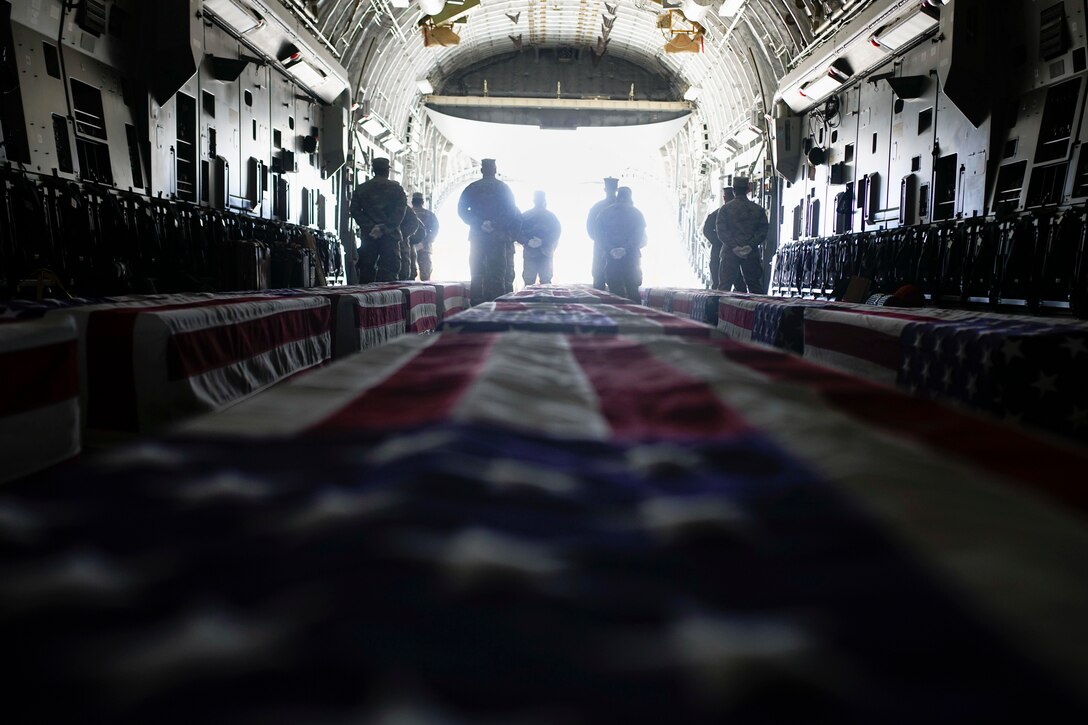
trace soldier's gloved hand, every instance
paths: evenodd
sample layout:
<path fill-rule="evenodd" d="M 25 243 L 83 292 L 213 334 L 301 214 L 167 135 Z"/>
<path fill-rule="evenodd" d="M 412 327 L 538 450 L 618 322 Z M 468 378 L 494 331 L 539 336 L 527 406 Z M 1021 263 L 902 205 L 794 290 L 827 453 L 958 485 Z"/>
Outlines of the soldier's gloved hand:
<path fill-rule="evenodd" d="M 537 237 L 532 237 L 528 242 L 528 246 L 532 248 L 538 248 L 542 245 L 542 240 Z"/>
<path fill-rule="evenodd" d="M 752 247 L 750 245 L 746 245 L 741 247 L 734 247 L 732 250 L 735 255 L 741 258 L 747 258 L 752 251 Z"/>
<path fill-rule="evenodd" d="M 412 244 L 412 248 L 416 250 L 417 252 L 423 249 L 424 244 L 421 242 L 419 243 Z"/>
<path fill-rule="evenodd" d="M 485 232 L 490 233 L 494 231 L 494 226 L 491 220 L 485 220 L 481 225 L 481 229 Z"/>
<path fill-rule="evenodd" d="M 609 253 L 612 258 L 616 260 L 619 260 L 625 257 L 627 250 L 621 247 L 611 249 Z"/>
<path fill-rule="evenodd" d="M 374 239 L 378 239 L 384 235 L 384 229 L 383 225 L 374 225 L 370 231 L 369 236 Z"/>

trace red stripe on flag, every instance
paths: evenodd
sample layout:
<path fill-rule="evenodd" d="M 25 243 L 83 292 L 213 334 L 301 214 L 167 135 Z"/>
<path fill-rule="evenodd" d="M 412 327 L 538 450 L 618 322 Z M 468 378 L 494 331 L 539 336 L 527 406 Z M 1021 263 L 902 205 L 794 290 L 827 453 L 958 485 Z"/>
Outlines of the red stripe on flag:
<path fill-rule="evenodd" d="M 215 327 L 175 334 L 170 337 L 167 344 L 168 380 L 183 379 L 247 360 L 289 343 L 307 339 L 326 333 L 330 329 L 331 305 L 290 310 L 256 319 L 239 322 L 226 321 Z"/>
<path fill-rule="evenodd" d="M 864 360 L 892 371 L 898 370 L 902 353 L 898 334 L 872 329 L 865 326 L 843 323 L 809 319 L 807 316 L 804 320 L 804 337 L 806 349 L 817 348 Z"/>
<path fill-rule="evenodd" d="M 93 311 L 88 318 L 86 340 L 88 411 L 88 427 L 112 430 L 137 430 L 136 398 L 133 353 L 133 333 L 138 315 L 149 312 L 216 306 L 268 300 L 268 296 L 253 296 L 209 299 L 143 307 L 110 308 Z"/>
<path fill-rule="evenodd" d="M 380 306 L 360 305 L 355 306 L 357 329 L 370 329 L 405 321 L 405 308 L 401 302 L 397 302 Z"/>
<path fill-rule="evenodd" d="M 27 349 L 22 349 L 0 354 L 0 417 L 15 415 L 71 399 L 78 396 L 77 346 L 75 340 L 70 340 Z"/>
<path fill-rule="evenodd" d="M 967 460 L 979 468 L 1017 481 L 1033 491 L 1042 492 L 1083 512 L 1088 512 L 1088 487 L 1080 483 L 1088 466 L 1088 452 L 1057 445 L 997 422 L 859 378 L 819 365 L 815 365 L 795 356 L 732 341 L 718 342 L 725 357 L 778 381 L 801 384 L 818 391 L 825 402 L 859 420 L 904 438 L 914 440 L 945 454 Z"/>
<path fill-rule="evenodd" d="M 754 328 L 756 315 L 754 310 L 723 303 L 719 308 L 719 319 L 720 321 L 732 324 L 740 328 L 750 331 Z"/>
<path fill-rule="evenodd" d="M 448 421 L 454 407 L 476 379 L 484 366 L 497 337 L 492 335 L 463 334 L 442 337 L 406 363 L 386 380 L 366 391 L 328 418 L 309 430 L 316 433 L 339 431 L 397 429 Z"/>
<path fill-rule="evenodd" d="M 596 391 L 603 415 L 609 423 L 616 438 L 640 440 L 659 437 L 690 438 L 713 438 L 748 430 L 752 428 L 740 414 L 725 405 L 710 385 L 658 359 L 638 342 L 624 337 L 594 337 L 568 336 L 572 352 Z"/>

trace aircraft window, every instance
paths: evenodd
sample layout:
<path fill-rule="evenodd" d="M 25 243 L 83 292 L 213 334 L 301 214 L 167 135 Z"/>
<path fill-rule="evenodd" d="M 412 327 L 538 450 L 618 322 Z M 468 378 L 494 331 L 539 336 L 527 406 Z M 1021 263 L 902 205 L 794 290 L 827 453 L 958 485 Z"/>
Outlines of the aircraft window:
<path fill-rule="evenodd" d="M 243 98 L 244 104 L 248 107 L 252 107 L 253 103 L 253 99 L 252 92 L 246 89 L 243 93 Z"/>
<path fill-rule="evenodd" d="M 933 112 L 933 108 L 928 108 L 919 112 L 918 117 L 918 134 L 920 135 L 930 129 L 932 125 Z"/>
<path fill-rule="evenodd" d="M 59 60 L 56 47 L 48 43 L 42 42 L 46 70 L 49 76 L 59 79 L 60 75 Z"/>

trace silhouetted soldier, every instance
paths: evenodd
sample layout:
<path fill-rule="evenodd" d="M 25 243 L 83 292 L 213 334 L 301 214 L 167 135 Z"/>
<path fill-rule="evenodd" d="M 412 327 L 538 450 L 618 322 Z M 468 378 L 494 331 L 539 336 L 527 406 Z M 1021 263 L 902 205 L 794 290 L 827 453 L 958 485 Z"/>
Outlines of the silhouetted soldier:
<path fill-rule="evenodd" d="M 749 183 L 747 178 L 735 177 L 732 185 L 737 197 L 723 206 L 718 213 L 715 226 L 717 234 L 722 243 L 721 260 L 719 276 L 720 288 L 727 291 L 735 286 L 738 291 L 761 293 L 765 291 L 762 277 L 761 246 L 767 235 L 768 221 L 764 209 L 747 198 Z"/>
<path fill-rule="evenodd" d="M 597 222 L 599 216 L 604 209 L 615 203 L 618 185 L 618 179 L 608 176 L 604 179 L 605 193 L 605 198 L 594 205 L 587 216 L 587 232 L 593 243 L 592 279 L 594 288 L 605 289 L 606 284 L 605 269 L 606 264 L 605 255 L 606 251 L 603 247 Z"/>
<path fill-rule="evenodd" d="M 420 223 L 412 207 L 408 207 L 400 226 L 401 238 L 400 251 L 401 255 L 400 280 L 414 280 L 417 272 L 417 260 L 410 239 L 419 231 Z"/>
<path fill-rule="evenodd" d="M 437 216 L 429 210 L 424 208 L 424 199 L 421 193 L 417 192 L 412 195 L 412 210 L 420 223 L 415 233 L 410 240 L 413 249 L 416 255 L 420 280 L 425 281 L 430 279 L 432 272 L 432 248 L 439 229 L 439 224 Z"/>
<path fill-rule="evenodd" d="M 553 256 L 561 231 L 561 226 L 557 217 L 547 209 L 545 192 L 537 190 L 534 194 L 534 208 L 523 214 L 518 241 L 523 244 L 523 279 L 526 285 L 536 284 L 538 277 L 540 283 L 550 284 L 553 276 Z"/>
<path fill-rule="evenodd" d="M 602 246 L 605 251 L 605 274 L 609 291 L 637 303 L 641 302 L 639 286 L 642 277 L 640 263 L 641 249 L 646 243 L 646 223 L 643 215 L 633 204 L 630 187 L 622 187 L 618 190 L 616 202 L 602 211 L 597 221 Z"/>
<path fill-rule="evenodd" d="M 362 242 L 357 264 L 360 282 L 391 281 L 398 279 L 400 274 L 401 260 L 400 248 L 401 238 L 399 227 L 407 210 L 407 199 L 401 185 L 389 179 L 389 160 L 385 158 L 375 158 L 372 163 L 373 177 L 355 189 L 350 204 L 351 215 L 358 225 Z"/>
<path fill-rule="evenodd" d="M 473 303 L 492 300 L 504 293 L 507 269 L 508 249 L 517 233 L 520 221 L 520 214 L 510 187 L 496 178 L 496 164 L 494 159 L 483 159 L 481 163 L 482 178 L 468 185 L 461 195 L 458 204 L 459 217 L 470 227 L 470 265 Z"/>
<path fill-rule="evenodd" d="M 721 207 L 718 207 L 710 212 L 705 219 L 703 227 L 703 233 L 710 245 L 709 267 L 712 289 L 719 289 L 720 256 L 722 244 L 717 235 L 716 226 L 716 220 Z M 735 192 L 730 186 L 723 188 L 723 204 L 735 199 Z"/>

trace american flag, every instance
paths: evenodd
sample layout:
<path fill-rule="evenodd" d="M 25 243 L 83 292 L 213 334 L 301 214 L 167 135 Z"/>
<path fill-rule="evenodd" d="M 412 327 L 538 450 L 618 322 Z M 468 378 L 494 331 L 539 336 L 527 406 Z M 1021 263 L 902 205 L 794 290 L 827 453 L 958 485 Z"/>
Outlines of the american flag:
<path fill-rule="evenodd" d="M 665 334 L 698 337 L 711 337 L 717 334 L 714 327 L 640 305 L 631 304 L 530 302 L 496 301 L 482 304 L 443 321 L 441 330 L 456 332 L 496 332 L 510 330 L 596 334 Z"/>
<path fill-rule="evenodd" d="M 897 383 L 908 390 L 931 397 L 959 402 L 1011 422 L 1029 425 L 1088 442 L 1088 387 L 1083 379 L 1088 357 L 1088 330 L 1083 326 L 1032 321 L 1015 321 L 981 318 L 957 323 L 912 323 L 905 326 L 901 337 L 902 361 L 899 368 Z"/>
<path fill-rule="evenodd" d="M 143 443 L 29 485 L 0 491 L 0 640 L 10 661 L 7 707 L 47 720 L 369 722 L 408 717 L 427 720 L 695 722 L 976 722 L 1037 721 L 1041 706 L 1077 722 L 1088 713 L 1076 690 L 1086 655 L 1085 492 L 1072 473 L 1084 470 L 1087 455 L 936 403 L 853 378 L 771 349 L 723 341 L 511 333 L 408 336 L 326 367 L 190 426 L 187 435 Z"/>

